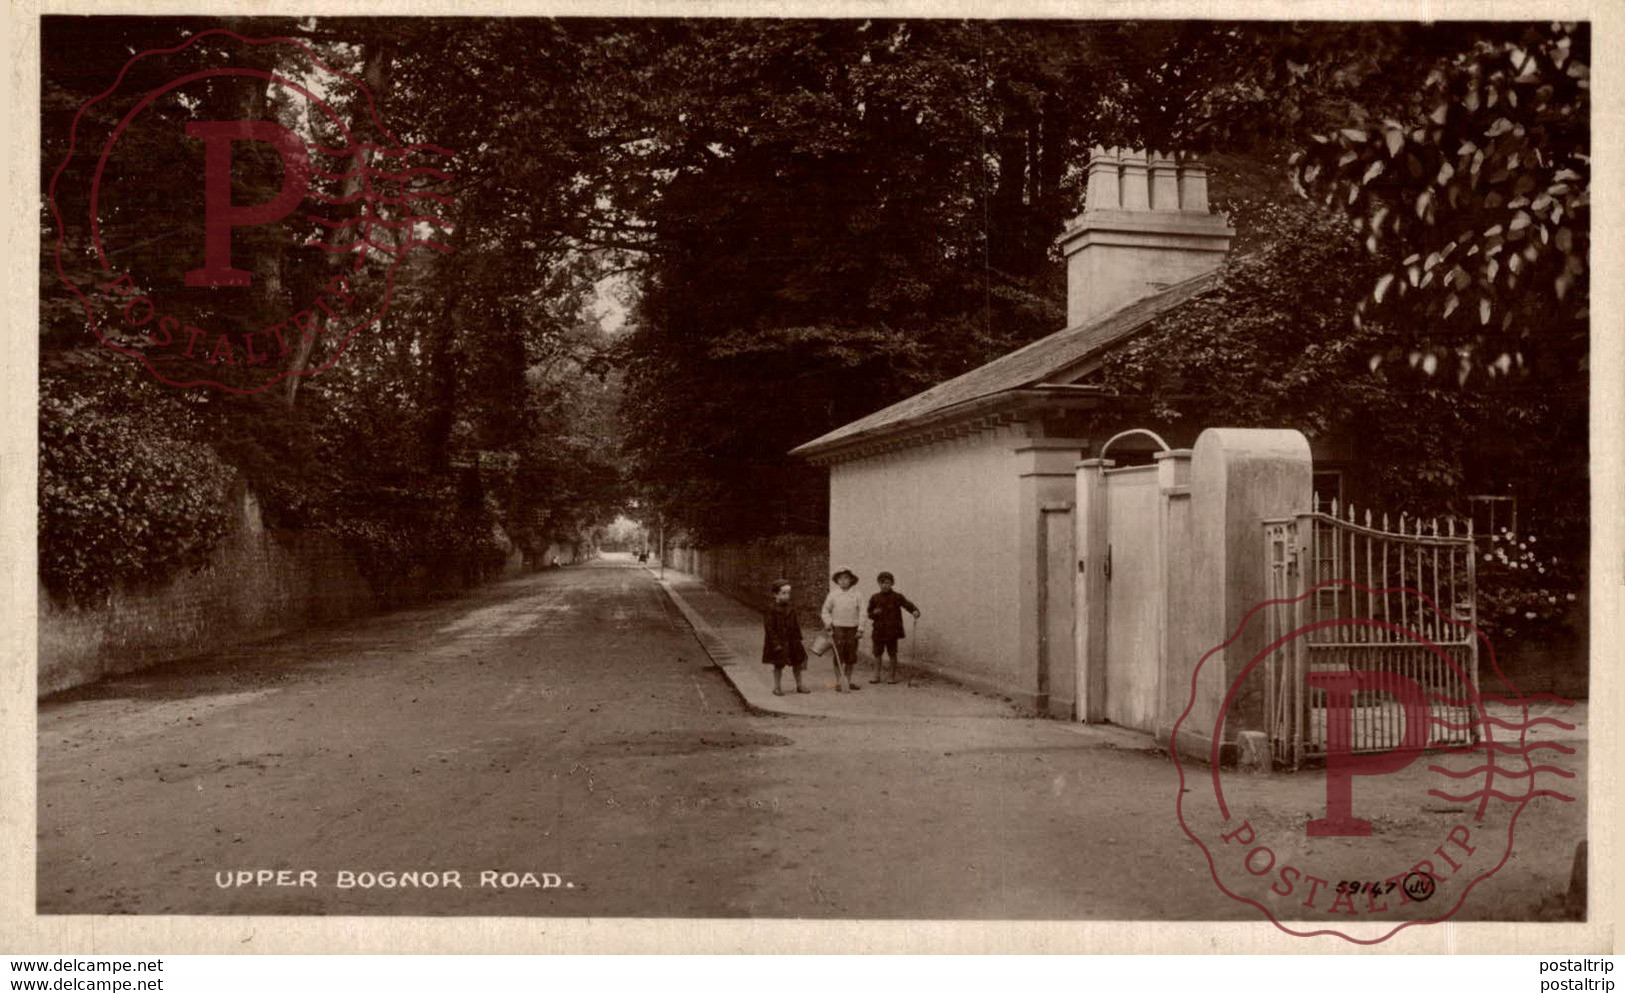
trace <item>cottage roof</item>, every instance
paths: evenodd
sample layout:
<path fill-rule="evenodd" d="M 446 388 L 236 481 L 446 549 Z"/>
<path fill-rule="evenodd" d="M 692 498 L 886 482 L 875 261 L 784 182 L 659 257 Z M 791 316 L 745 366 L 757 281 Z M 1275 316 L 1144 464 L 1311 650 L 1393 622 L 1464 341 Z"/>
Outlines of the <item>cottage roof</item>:
<path fill-rule="evenodd" d="M 1051 334 L 970 371 L 843 426 L 793 449 L 791 455 L 812 456 L 840 447 L 899 433 L 926 422 L 951 417 L 958 409 L 977 410 L 991 397 L 1052 383 L 1057 375 L 1070 372 L 1076 377 L 1076 367 L 1129 338 L 1159 316 L 1175 308 L 1215 285 L 1218 273 L 1212 272 L 1183 281 L 1106 314 Z"/>

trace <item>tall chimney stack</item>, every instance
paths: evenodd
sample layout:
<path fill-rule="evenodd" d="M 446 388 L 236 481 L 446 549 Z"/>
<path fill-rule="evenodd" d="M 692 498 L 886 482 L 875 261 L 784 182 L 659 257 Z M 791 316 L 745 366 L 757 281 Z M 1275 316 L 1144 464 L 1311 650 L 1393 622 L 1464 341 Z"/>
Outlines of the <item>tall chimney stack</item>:
<path fill-rule="evenodd" d="M 1088 164 L 1085 211 L 1068 225 L 1059 240 L 1067 259 L 1067 326 L 1076 326 L 1179 282 L 1215 270 L 1223 260 L 1235 231 L 1223 216 L 1209 213 L 1206 168 L 1196 161 L 1167 154 L 1095 146 Z"/>

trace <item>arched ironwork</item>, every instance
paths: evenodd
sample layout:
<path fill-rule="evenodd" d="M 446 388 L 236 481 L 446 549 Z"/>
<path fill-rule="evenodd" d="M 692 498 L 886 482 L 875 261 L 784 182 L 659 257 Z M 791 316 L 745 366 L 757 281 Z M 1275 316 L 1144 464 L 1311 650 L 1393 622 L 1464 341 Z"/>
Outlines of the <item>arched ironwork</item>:
<path fill-rule="evenodd" d="M 1172 450 L 1165 440 L 1155 433 L 1147 429 L 1130 429 L 1118 433 L 1103 444 L 1097 457 L 1101 459 L 1106 459 L 1111 445 L 1124 438 L 1133 435 L 1145 435 L 1157 443 L 1162 451 L 1166 452 Z"/>

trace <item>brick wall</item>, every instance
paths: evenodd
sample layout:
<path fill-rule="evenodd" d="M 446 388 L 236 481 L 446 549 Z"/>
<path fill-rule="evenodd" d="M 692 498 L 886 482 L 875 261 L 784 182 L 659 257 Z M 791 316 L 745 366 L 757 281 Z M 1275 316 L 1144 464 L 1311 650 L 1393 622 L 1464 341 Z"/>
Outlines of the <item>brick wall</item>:
<path fill-rule="evenodd" d="M 281 535 L 262 531 L 234 535 L 205 568 L 179 576 L 159 589 L 140 592 L 119 591 L 91 609 L 58 605 L 40 590 L 38 693 L 42 695 L 200 652 L 364 613 L 375 608 L 374 594 L 338 541 L 326 535 Z"/>
<path fill-rule="evenodd" d="M 1553 693 L 1568 699 L 1589 699 L 1589 647 L 1585 621 L 1581 621 L 1566 629 L 1552 632 L 1538 638 L 1497 639 L 1493 642 L 1495 666 L 1491 665 L 1487 654 L 1481 648 L 1479 666 L 1479 688 L 1486 692 L 1507 692 L 1502 676 L 1524 694 Z"/>
<path fill-rule="evenodd" d="M 764 608 L 770 600 L 768 586 L 774 579 L 788 579 L 793 585 L 793 601 L 801 612 L 805 623 L 814 623 L 829 588 L 828 540 L 822 536 L 784 535 L 743 544 L 700 547 L 668 543 L 665 562 L 669 567 L 699 576 L 711 585 L 758 609 Z"/>

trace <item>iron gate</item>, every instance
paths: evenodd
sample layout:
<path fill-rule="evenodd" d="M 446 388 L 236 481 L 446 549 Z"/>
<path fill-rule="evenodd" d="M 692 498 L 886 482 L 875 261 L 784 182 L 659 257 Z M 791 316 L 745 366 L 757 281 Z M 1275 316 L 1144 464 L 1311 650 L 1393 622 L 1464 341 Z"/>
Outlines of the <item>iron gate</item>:
<path fill-rule="evenodd" d="M 1478 741 L 1476 696 L 1478 640 L 1469 624 L 1476 624 L 1476 574 L 1470 520 L 1458 530 L 1456 520 L 1399 520 L 1394 531 L 1386 516 L 1375 522 L 1368 510 L 1359 522 L 1352 506 L 1340 510 L 1334 501 L 1330 513 L 1315 511 L 1263 523 L 1270 598 L 1268 644 L 1321 622 L 1337 621 L 1289 640 L 1265 659 L 1266 717 L 1274 762 L 1291 768 L 1326 754 L 1329 728 L 1326 689 L 1311 684 L 1311 674 L 1344 671 L 1404 677 L 1423 687 L 1430 713 L 1427 746 L 1469 744 Z M 1401 745 L 1406 714 L 1398 697 L 1368 688 L 1353 694 L 1349 743 L 1355 752 L 1387 751 Z M 1415 636 L 1438 648 L 1437 654 Z"/>

